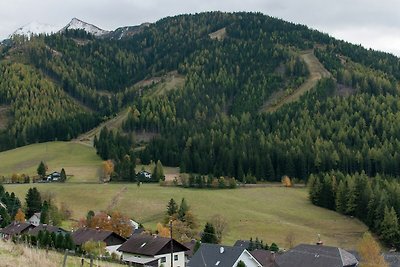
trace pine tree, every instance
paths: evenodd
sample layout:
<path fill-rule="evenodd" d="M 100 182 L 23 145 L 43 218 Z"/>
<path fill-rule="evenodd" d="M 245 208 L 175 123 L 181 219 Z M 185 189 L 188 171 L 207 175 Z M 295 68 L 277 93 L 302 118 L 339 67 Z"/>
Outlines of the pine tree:
<path fill-rule="evenodd" d="M 45 200 L 43 203 L 40 216 L 40 223 L 44 224 L 48 224 L 49 222 L 49 205 L 47 201 Z"/>
<path fill-rule="evenodd" d="M 178 212 L 178 208 L 177 204 L 173 198 L 171 198 L 167 206 L 167 214 L 168 216 L 172 216 Z"/>
<path fill-rule="evenodd" d="M 386 206 L 384 210 L 384 216 L 380 226 L 380 231 L 382 239 L 387 243 L 393 245 L 397 245 L 399 242 L 399 227 L 397 215 L 393 207 L 390 208 L 390 209 Z"/>
<path fill-rule="evenodd" d="M 65 170 L 64 169 L 63 167 L 60 173 L 60 180 L 61 182 L 65 182 L 67 177 L 66 174 Z"/>
<path fill-rule="evenodd" d="M 152 179 L 156 181 L 161 181 L 165 180 L 164 171 L 163 173 L 163 168 L 162 164 L 160 160 L 158 160 L 153 170 Z"/>
<path fill-rule="evenodd" d="M 217 236 L 216 235 L 215 230 L 212 224 L 207 222 L 204 229 L 201 237 L 201 241 L 202 243 L 206 243 L 217 244 L 218 242 Z"/>
<path fill-rule="evenodd" d="M 27 193 L 25 200 L 26 200 L 26 204 L 27 208 L 26 213 L 26 215 L 29 219 L 34 213 L 39 212 L 40 212 L 42 207 L 41 198 L 40 194 L 36 187 L 32 188 L 30 188 Z"/>
<path fill-rule="evenodd" d="M 182 198 L 181 203 L 179 207 L 178 214 L 178 219 L 184 222 L 185 221 L 185 217 L 187 212 L 189 209 L 189 207 L 186 202 L 185 198 Z"/>
<path fill-rule="evenodd" d="M 345 181 L 341 180 L 339 183 L 336 194 L 336 211 L 343 214 L 345 213 L 347 205 L 347 198 L 348 194 L 346 184 L 345 186 Z"/>
<path fill-rule="evenodd" d="M 272 243 L 270 247 L 269 246 L 270 251 L 278 252 L 279 250 L 279 248 L 276 243 Z"/>
<path fill-rule="evenodd" d="M 42 178 L 45 177 L 46 173 L 46 167 L 43 161 L 42 160 L 38 166 L 37 170 L 37 174 Z"/>
<path fill-rule="evenodd" d="M 64 235 L 62 233 L 58 233 L 56 239 L 55 246 L 57 249 L 61 249 L 63 248 L 64 240 Z"/>

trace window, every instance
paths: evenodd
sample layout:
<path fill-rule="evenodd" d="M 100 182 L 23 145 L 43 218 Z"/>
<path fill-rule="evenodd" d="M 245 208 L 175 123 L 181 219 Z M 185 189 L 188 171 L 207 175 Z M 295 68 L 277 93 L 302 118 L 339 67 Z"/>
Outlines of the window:
<path fill-rule="evenodd" d="M 174 261 L 178 261 L 178 255 L 174 255 Z"/>
<path fill-rule="evenodd" d="M 162 257 L 161 259 L 161 263 L 165 263 L 166 261 L 166 257 Z"/>

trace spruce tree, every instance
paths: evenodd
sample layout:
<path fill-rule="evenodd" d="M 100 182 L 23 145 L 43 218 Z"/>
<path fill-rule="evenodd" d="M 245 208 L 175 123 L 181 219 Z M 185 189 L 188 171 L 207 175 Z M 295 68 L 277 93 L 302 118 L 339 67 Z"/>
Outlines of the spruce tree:
<path fill-rule="evenodd" d="M 216 244 L 218 243 L 218 239 L 215 232 L 214 226 L 210 223 L 207 222 L 203 231 L 201 238 L 201 242 L 203 243 L 207 243 Z"/>
<path fill-rule="evenodd" d="M 61 182 L 65 182 L 67 177 L 66 174 L 65 170 L 64 169 L 63 167 L 60 173 L 60 180 Z"/>
<path fill-rule="evenodd" d="M 38 166 L 37 170 L 37 174 L 42 178 L 45 177 L 46 173 L 46 167 L 43 161 L 42 160 Z"/>
<path fill-rule="evenodd" d="M 278 252 L 279 250 L 279 248 L 276 243 L 272 243 L 270 247 L 269 246 L 270 251 Z"/>
<path fill-rule="evenodd" d="M 30 188 L 27 193 L 26 196 L 25 201 L 26 199 L 26 206 L 27 208 L 26 213 L 26 217 L 29 218 L 35 213 L 38 212 L 40 212 L 42 207 L 41 198 L 40 194 L 36 187 L 32 188 Z"/>
<path fill-rule="evenodd" d="M 48 224 L 49 222 L 49 205 L 47 201 L 44 201 L 42 207 L 40 217 L 40 223 L 44 224 Z"/>
<path fill-rule="evenodd" d="M 399 227 L 397 215 L 393 207 L 390 208 L 390 209 L 386 206 L 384 210 L 384 216 L 380 226 L 380 231 L 382 239 L 388 244 L 395 245 L 399 243 Z"/>
<path fill-rule="evenodd" d="M 173 198 L 171 198 L 167 206 L 167 214 L 168 216 L 172 216 L 178 212 L 178 208 L 177 204 Z"/>
<path fill-rule="evenodd" d="M 179 207 L 178 214 L 178 219 L 182 221 L 185 221 L 185 216 L 187 212 L 189 209 L 189 207 L 186 202 L 185 198 L 182 198 L 181 203 Z"/>

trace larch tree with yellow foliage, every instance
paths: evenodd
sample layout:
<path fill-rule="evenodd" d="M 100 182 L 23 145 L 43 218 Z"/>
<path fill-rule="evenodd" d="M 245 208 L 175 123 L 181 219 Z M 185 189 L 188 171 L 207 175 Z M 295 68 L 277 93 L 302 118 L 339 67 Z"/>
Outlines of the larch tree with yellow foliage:
<path fill-rule="evenodd" d="M 374 239 L 370 233 L 366 232 L 363 236 L 361 241 L 359 242 L 358 247 L 358 251 L 360 255 L 361 258 L 360 267 L 388 267 L 389 265 L 385 261 L 383 256 L 381 252 L 381 249 L 379 245 Z"/>
<path fill-rule="evenodd" d="M 283 176 L 281 181 L 282 181 L 283 186 L 287 187 L 291 187 L 292 185 L 291 179 L 286 175 L 284 176 Z"/>
<path fill-rule="evenodd" d="M 22 212 L 21 208 L 19 208 L 15 216 L 15 221 L 21 222 L 25 222 L 25 215 L 23 211 Z"/>

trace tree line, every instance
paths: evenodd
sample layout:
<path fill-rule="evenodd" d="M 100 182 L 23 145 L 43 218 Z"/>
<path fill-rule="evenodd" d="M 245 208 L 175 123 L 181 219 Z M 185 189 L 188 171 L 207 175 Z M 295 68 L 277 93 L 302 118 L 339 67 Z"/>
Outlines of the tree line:
<path fill-rule="evenodd" d="M 371 178 L 365 172 L 357 173 L 351 175 L 336 171 L 314 175 L 311 175 L 308 181 L 309 193 L 310 199 L 313 204 L 336 211 L 345 215 L 354 216 L 362 221 L 388 245 L 398 248 L 400 247 L 400 230 L 398 222 L 400 211 L 400 203 L 399 199 L 400 191 L 400 184 L 396 179 L 387 176 L 377 175 Z"/>

